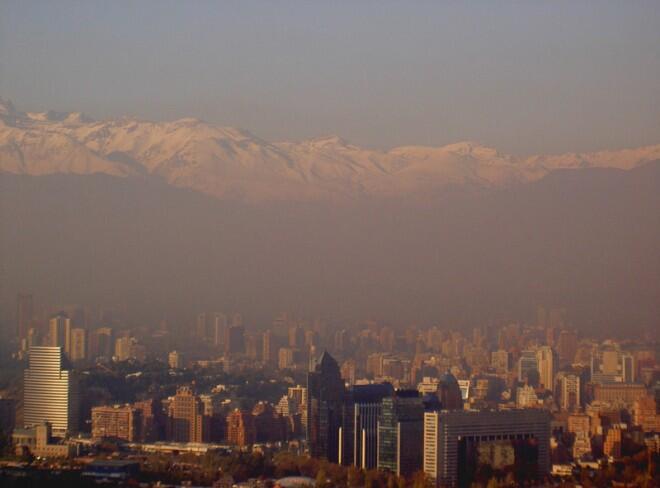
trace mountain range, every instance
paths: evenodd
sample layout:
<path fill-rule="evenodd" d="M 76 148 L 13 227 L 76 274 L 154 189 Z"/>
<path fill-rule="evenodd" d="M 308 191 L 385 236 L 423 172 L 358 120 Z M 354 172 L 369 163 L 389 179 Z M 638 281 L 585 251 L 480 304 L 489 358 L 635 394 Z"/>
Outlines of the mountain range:
<path fill-rule="evenodd" d="M 218 126 L 193 118 L 186 118 L 168 122 L 156 122 L 127 118 L 97 121 L 79 112 L 20 112 L 9 101 L 0 99 L 0 172 L 36 176 L 56 174 L 92 175 L 101 174 L 125 178 L 155 178 L 173 186 L 191 189 L 225 200 L 262 201 L 340 200 L 367 197 L 422 197 L 439 193 L 449 188 L 497 188 L 535 181 L 558 169 L 611 168 L 628 170 L 660 158 L 660 144 L 623 150 L 534 156 L 519 158 L 473 142 L 462 142 L 438 147 L 402 146 L 385 151 L 362 148 L 334 135 L 295 142 L 268 142 L 242 129 Z"/>

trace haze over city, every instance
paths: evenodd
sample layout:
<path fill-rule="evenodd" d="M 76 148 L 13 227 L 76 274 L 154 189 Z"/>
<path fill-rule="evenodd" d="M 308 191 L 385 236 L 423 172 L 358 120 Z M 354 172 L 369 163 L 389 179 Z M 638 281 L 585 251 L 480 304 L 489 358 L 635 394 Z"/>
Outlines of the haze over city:
<path fill-rule="evenodd" d="M 0 2 L 0 486 L 67 485 L 213 486 L 227 488 L 533 486 L 656 486 L 660 479 L 660 92 L 660 2 L 608 2 L 171 2 L 62 2 Z"/>

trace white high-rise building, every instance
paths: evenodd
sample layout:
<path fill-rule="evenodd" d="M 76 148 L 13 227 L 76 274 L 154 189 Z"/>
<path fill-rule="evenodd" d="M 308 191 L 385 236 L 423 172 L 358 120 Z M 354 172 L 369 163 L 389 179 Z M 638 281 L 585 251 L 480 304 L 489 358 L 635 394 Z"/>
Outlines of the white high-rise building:
<path fill-rule="evenodd" d="M 561 408 L 564 410 L 570 411 L 574 410 L 580 406 L 580 377 L 574 374 L 567 374 L 561 377 L 561 392 L 560 396 L 561 402 Z"/>
<path fill-rule="evenodd" d="M 60 436 L 77 431 L 78 411 L 77 385 L 72 371 L 65 369 L 65 360 L 62 347 L 34 346 L 29 351 L 29 368 L 24 371 L 24 422 L 25 428 L 40 424 L 46 421 L 50 423 L 54 435 Z"/>
<path fill-rule="evenodd" d="M 439 410 L 433 410 L 424 412 L 423 463 L 423 470 L 434 482 L 434 487 L 439 475 L 439 426 L 440 414 Z"/>

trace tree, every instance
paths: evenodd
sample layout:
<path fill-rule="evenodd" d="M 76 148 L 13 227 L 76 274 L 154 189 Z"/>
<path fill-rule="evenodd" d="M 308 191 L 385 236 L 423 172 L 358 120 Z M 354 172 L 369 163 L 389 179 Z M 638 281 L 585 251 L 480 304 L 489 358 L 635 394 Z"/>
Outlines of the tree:
<path fill-rule="evenodd" d="M 315 484 L 316 488 L 330 488 L 330 484 L 328 480 L 326 472 L 324 468 L 320 468 L 317 475 L 315 480 Z"/>
<path fill-rule="evenodd" d="M 354 466 L 350 466 L 348 470 L 347 477 L 348 487 L 364 487 L 364 477 L 362 471 Z"/>
<path fill-rule="evenodd" d="M 412 482 L 412 488 L 429 488 L 433 486 L 432 481 L 427 474 L 422 471 L 418 471 L 413 475 Z"/>
<path fill-rule="evenodd" d="M 1 428 L 0 430 L 0 456 L 5 456 L 11 454 L 11 439 L 9 435 L 5 433 Z"/>

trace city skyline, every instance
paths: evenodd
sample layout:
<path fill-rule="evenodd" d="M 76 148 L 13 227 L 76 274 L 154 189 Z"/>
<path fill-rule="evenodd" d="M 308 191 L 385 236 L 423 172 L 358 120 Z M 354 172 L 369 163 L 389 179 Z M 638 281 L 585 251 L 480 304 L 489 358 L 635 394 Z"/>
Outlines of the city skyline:
<path fill-rule="evenodd" d="M 136 2 L 2 0 L 0 4 L 0 487 L 191 486 L 214 488 L 462 488 L 660 486 L 660 3 L 656 0 L 516 1 L 246 1 L 234 2 L 151 0 Z"/>

